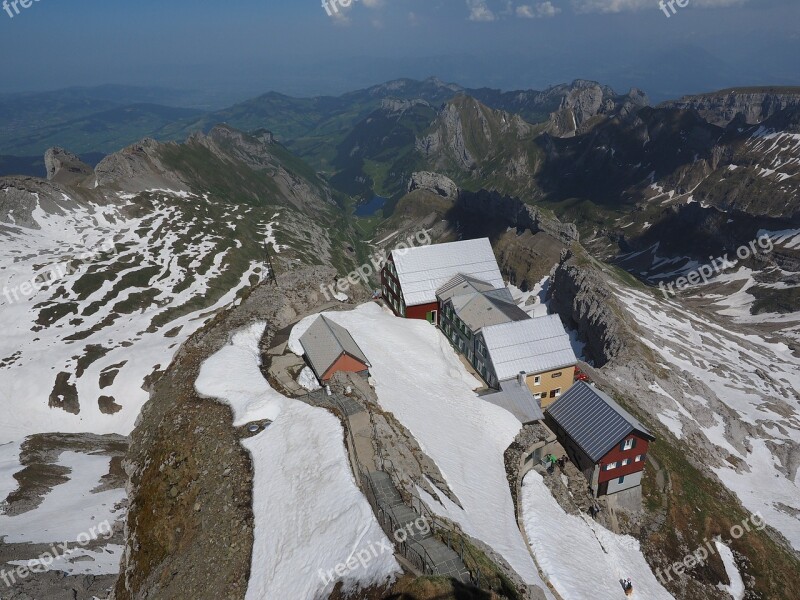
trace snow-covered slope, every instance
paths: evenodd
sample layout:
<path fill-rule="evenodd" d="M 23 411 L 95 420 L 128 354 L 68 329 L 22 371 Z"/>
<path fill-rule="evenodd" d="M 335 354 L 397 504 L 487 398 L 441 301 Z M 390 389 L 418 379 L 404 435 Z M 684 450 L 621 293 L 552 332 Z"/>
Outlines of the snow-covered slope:
<path fill-rule="evenodd" d="M 257 323 L 236 334 L 228 345 L 204 363 L 196 384 L 198 393 L 225 401 L 232 406 L 237 424 L 266 419 L 274 421 L 266 430 L 243 442 L 254 460 L 254 493 L 255 537 L 247 599 L 288 598 L 295 600 L 314 600 L 328 597 L 338 581 L 343 581 L 345 592 L 386 583 L 401 571 L 392 551 L 372 551 L 392 547 L 376 519 L 369 504 L 356 485 L 344 445 L 342 425 L 331 413 L 285 397 L 273 390 L 261 374 L 258 344 L 265 327 L 265 323 Z M 347 562 L 359 556 L 370 557 L 352 568 Z M 345 571 L 344 577 L 335 573 L 337 567 Z"/>
<path fill-rule="evenodd" d="M 567 514 L 555 500 L 538 472 L 532 471 L 524 479 L 521 501 L 524 526 L 531 546 L 543 571 L 564 600 L 622 600 L 626 598 L 621 582 L 631 578 L 637 597 L 649 600 L 672 600 L 673 596 L 659 583 L 642 554 L 638 541 L 631 537 L 614 534 L 589 518 Z"/>
<path fill-rule="evenodd" d="M 16 416 L 0 422 L 0 443 L 47 431 L 129 434 L 147 397 L 144 382 L 156 369 L 164 368 L 183 341 L 206 322 L 216 310 L 235 300 L 237 293 L 265 274 L 259 239 L 247 236 L 253 228 L 276 227 L 273 210 L 228 206 L 221 211 L 208 200 L 191 195 L 184 197 L 160 192 L 141 199 L 117 198 L 105 206 L 77 203 L 67 197 L 46 211 L 38 203 L 32 214 L 38 229 L 5 224 L 0 230 L 0 291 L 0 398 L 4 408 Z M 47 281 L 40 289 L 31 289 L 30 282 L 38 275 Z"/>
<path fill-rule="evenodd" d="M 688 310 L 677 302 L 663 300 L 638 291 L 618 289 L 617 296 L 644 336 L 641 340 L 655 357 L 654 371 L 661 370 L 663 375 L 653 373 L 648 390 L 633 391 L 632 395 L 647 398 L 648 408 L 678 438 L 690 441 L 704 461 L 739 498 L 748 510 L 761 513 L 768 524 L 783 533 L 796 549 L 800 549 L 800 457 L 800 360 L 784 343 L 769 341 L 754 332 L 741 332 L 721 319 Z M 635 379 L 622 366 L 611 371 L 620 386 L 634 385 Z"/>
<path fill-rule="evenodd" d="M 468 534 L 484 542 L 501 555 L 527 583 L 546 589 L 518 527 L 505 469 L 504 454 L 521 429 L 521 423 L 509 412 L 479 399 L 474 390 L 480 384 L 467 371 L 447 341 L 438 330 L 426 322 L 396 318 L 376 305 L 368 303 L 351 312 L 334 312 L 325 314 L 349 330 L 372 364 L 371 373 L 376 383 L 376 393 L 383 409 L 392 413 L 412 433 L 422 449 L 436 464 L 463 508 L 450 501 L 444 493 L 434 500 L 419 490 L 433 511 L 460 524 Z M 315 317 L 304 319 L 293 329 L 289 344 L 293 353 L 303 353 L 298 341 Z"/>

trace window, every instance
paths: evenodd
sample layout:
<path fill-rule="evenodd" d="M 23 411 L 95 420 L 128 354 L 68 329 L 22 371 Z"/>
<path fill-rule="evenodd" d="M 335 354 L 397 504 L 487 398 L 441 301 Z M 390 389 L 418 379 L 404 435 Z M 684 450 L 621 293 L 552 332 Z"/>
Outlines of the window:
<path fill-rule="evenodd" d="M 609 463 L 605 468 L 606 471 L 611 471 L 617 468 L 617 463 L 615 462 L 613 463 Z"/>
<path fill-rule="evenodd" d="M 635 462 L 638 463 L 638 462 L 642 462 L 643 458 L 644 458 L 643 455 L 637 455 L 635 458 Z"/>
<path fill-rule="evenodd" d="M 548 396 L 546 392 L 544 392 L 540 394 L 540 399 L 547 399 L 547 395 Z"/>
<path fill-rule="evenodd" d="M 621 450 L 624 451 L 628 451 L 634 448 L 635 444 L 635 440 L 633 438 L 626 440 L 623 442 Z"/>
<path fill-rule="evenodd" d="M 478 342 L 477 345 L 477 353 L 482 356 L 485 356 L 485 348 L 482 342 Z"/>
<path fill-rule="evenodd" d="M 537 386 L 541 384 L 541 376 L 538 375 L 534 377 L 534 385 Z"/>
<path fill-rule="evenodd" d="M 625 479 L 624 475 L 623 477 L 620 477 L 618 481 L 619 484 L 623 484 Z"/>
<path fill-rule="evenodd" d="M 556 398 L 560 397 L 561 393 L 561 388 L 559 388 L 550 392 L 550 398 Z"/>
<path fill-rule="evenodd" d="M 624 467 L 629 465 L 630 463 L 630 459 L 625 459 L 621 462 L 623 463 L 620 465 Z"/>
<path fill-rule="evenodd" d="M 553 378 L 554 379 L 562 377 L 563 373 L 563 372 L 552 373 L 551 378 Z"/>

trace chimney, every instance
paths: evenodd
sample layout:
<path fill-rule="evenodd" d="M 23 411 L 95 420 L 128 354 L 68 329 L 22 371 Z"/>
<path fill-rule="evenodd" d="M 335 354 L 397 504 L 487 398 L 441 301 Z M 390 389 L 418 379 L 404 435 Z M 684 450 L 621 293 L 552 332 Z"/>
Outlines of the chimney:
<path fill-rule="evenodd" d="M 526 385 L 526 372 L 522 371 L 521 371 L 518 376 L 518 382 L 520 386 L 522 386 Z"/>

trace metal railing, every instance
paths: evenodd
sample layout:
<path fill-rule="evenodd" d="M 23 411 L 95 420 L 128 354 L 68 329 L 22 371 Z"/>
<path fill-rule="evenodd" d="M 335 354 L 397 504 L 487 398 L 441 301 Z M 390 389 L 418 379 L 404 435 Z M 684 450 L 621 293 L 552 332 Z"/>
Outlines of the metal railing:
<path fill-rule="evenodd" d="M 407 536 L 403 541 L 398 540 L 397 532 L 407 529 L 399 523 L 378 500 L 378 493 L 368 475 L 360 470 L 360 477 L 365 494 L 384 531 L 400 552 L 412 565 L 425 575 L 434 575 L 436 571 L 436 563 L 425 548 L 415 540 Z"/>

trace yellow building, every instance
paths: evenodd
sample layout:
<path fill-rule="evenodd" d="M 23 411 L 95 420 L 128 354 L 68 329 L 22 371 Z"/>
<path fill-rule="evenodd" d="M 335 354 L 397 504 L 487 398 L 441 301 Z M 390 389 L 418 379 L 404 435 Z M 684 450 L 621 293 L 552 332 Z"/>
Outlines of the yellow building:
<path fill-rule="evenodd" d="M 502 383 L 516 378 L 525 383 L 544 408 L 550 405 L 573 385 L 577 360 L 569 337 L 557 314 L 543 317 L 512 322 L 483 328 L 476 337 L 476 353 L 485 369 L 487 381 Z"/>

